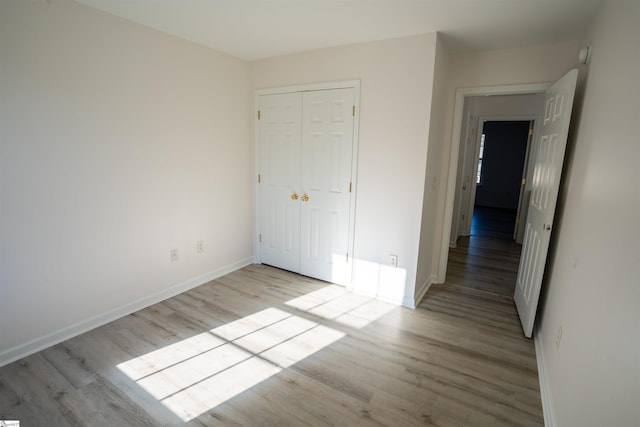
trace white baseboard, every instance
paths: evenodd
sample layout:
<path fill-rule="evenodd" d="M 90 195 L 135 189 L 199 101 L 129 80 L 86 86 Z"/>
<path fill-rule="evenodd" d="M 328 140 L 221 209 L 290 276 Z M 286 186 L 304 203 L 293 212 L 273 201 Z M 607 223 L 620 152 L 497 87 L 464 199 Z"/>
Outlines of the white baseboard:
<path fill-rule="evenodd" d="M 403 300 L 402 305 L 409 308 L 414 309 L 418 306 L 430 287 L 436 282 L 436 277 L 433 273 L 418 289 L 415 293 L 414 297 L 406 296 Z"/>
<path fill-rule="evenodd" d="M 237 270 L 252 263 L 254 258 L 247 258 L 228 265 L 169 287 L 158 292 L 144 297 L 116 308 L 84 320 L 61 329 L 13 347 L 0 353 L 0 367 L 1 367 L 83 333 L 127 315 L 167 299 Z"/>
<path fill-rule="evenodd" d="M 534 331 L 534 339 L 540 389 L 541 398 L 543 410 L 544 423 L 545 427 L 556 427 L 557 423 L 556 422 L 555 414 L 550 386 L 548 373 L 544 361 L 543 355 L 545 355 L 541 336 L 537 327 Z"/>

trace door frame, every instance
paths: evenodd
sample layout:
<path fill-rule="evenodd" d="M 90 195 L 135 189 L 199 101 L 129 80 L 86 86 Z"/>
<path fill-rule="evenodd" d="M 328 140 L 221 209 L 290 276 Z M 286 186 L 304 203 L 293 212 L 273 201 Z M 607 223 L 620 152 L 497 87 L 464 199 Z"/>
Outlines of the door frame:
<path fill-rule="evenodd" d="M 479 117 L 474 114 L 469 114 L 463 118 L 467 118 L 464 138 L 465 142 L 462 157 L 458 159 L 458 165 L 460 176 L 457 176 L 456 191 L 454 200 L 458 202 L 457 209 L 454 211 L 452 219 L 452 229 L 450 233 L 453 238 L 449 244 L 450 248 L 457 248 L 457 241 L 462 236 L 468 235 L 471 227 L 471 220 L 468 216 L 462 217 L 462 212 L 468 212 L 469 208 L 468 203 L 473 199 L 469 194 L 461 193 L 466 190 L 464 186 L 468 179 L 471 185 L 477 165 L 475 165 L 469 171 L 469 156 L 473 153 L 477 153 L 476 147 L 477 141 L 476 137 Z M 473 138 L 473 142 L 469 145 L 468 141 Z M 478 154 L 475 154 L 477 163 Z M 451 232 L 455 230 L 455 234 Z M 460 190 L 460 195 L 457 194 Z"/>
<path fill-rule="evenodd" d="M 360 80 L 341 81 L 301 85 L 296 85 L 272 88 L 258 89 L 254 91 L 254 107 L 253 111 L 254 129 L 254 174 L 252 190 L 254 199 L 253 220 L 254 227 L 253 234 L 253 263 L 262 264 L 260 240 L 260 208 L 259 178 L 260 170 L 260 123 L 258 118 L 259 102 L 261 96 L 267 95 L 337 89 L 353 88 L 355 109 L 354 120 L 351 177 L 352 188 L 350 202 L 349 230 L 348 243 L 349 262 L 352 270 L 352 276 L 347 288 L 351 288 L 353 280 L 353 259 L 355 228 L 355 214 L 357 194 L 357 168 L 359 148 L 360 84 Z"/>
<path fill-rule="evenodd" d="M 528 137 L 523 168 L 523 175 L 528 177 L 529 167 L 529 155 L 532 143 L 536 135 L 537 126 L 539 119 L 538 115 L 493 116 L 484 116 L 478 116 L 477 130 L 473 145 L 470 149 L 474 156 L 473 168 L 471 172 L 472 179 L 470 183 L 470 190 L 468 195 L 469 199 L 467 205 L 468 208 L 465 214 L 467 218 L 471 219 L 472 217 L 475 205 L 475 197 L 477 189 L 477 185 L 476 181 L 480 143 L 483 128 L 485 123 L 498 121 L 505 122 L 533 122 L 533 134 Z M 463 236 L 469 236 L 472 224 L 470 220 L 466 224 Z M 518 216 L 520 213 L 520 205 L 522 194 L 524 190 L 521 188 L 519 197 L 518 210 Z"/>
<path fill-rule="evenodd" d="M 446 276 L 454 209 L 454 205 L 456 193 L 458 167 L 464 103 L 466 97 L 481 96 L 509 95 L 542 93 L 550 87 L 552 83 L 535 83 L 529 84 L 472 87 L 458 88 L 455 94 L 454 110 L 451 142 L 449 156 L 449 165 L 445 198 L 443 222 L 443 231 L 440 246 L 440 253 L 437 277 L 437 283 L 444 283 Z"/>

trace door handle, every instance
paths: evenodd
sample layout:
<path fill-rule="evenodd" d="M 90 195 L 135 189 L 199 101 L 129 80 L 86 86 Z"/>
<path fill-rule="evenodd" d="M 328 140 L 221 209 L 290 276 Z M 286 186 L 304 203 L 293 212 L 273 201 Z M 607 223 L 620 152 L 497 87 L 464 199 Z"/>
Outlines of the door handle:
<path fill-rule="evenodd" d="M 299 197 L 297 193 L 293 193 L 291 196 L 292 201 L 293 200 L 297 200 Z"/>
<path fill-rule="evenodd" d="M 305 193 L 302 197 L 302 201 L 305 202 L 307 202 L 309 200 L 309 196 L 306 194 Z"/>

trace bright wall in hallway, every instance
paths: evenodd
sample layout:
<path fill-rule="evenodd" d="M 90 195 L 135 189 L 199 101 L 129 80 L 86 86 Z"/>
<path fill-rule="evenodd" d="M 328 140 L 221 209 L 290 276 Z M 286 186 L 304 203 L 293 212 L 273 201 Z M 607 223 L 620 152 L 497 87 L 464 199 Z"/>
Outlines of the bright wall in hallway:
<path fill-rule="evenodd" d="M 444 119 L 445 131 L 441 162 L 443 166 L 440 177 L 443 182 L 443 192 L 447 197 L 443 197 L 436 208 L 437 214 L 437 227 L 442 228 L 446 236 L 438 242 L 441 260 L 436 273 L 438 282 L 445 282 L 446 258 L 450 244 L 454 244 L 459 223 L 460 200 L 456 200 L 454 187 L 450 194 L 450 186 L 455 186 L 455 182 L 448 182 L 449 174 L 450 156 L 452 152 L 452 143 L 454 114 L 456 91 L 463 88 L 475 88 L 548 83 L 556 81 L 571 69 L 577 67 L 578 42 L 564 42 L 552 44 L 531 46 L 526 47 L 467 53 L 452 54 L 449 63 L 448 92 L 447 112 Z"/>
<path fill-rule="evenodd" d="M 580 91 L 570 139 L 563 187 L 559 199 L 558 211 L 538 319 L 538 347 L 546 372 L 550 395 L 552 426 L 640 426 L 640 274 L 640 198 L 638 164 L 640 152 L 637 124 L 640 107 L 640 51 L 637 46 L 640 35 L 640 3 L 631 0 L 605 2 L 583 44 L 592 43 L 591 63 L 580 70 L 586 76 L 586 85 Z M 560 326 L 563 332 L 558 348 L 555 344 Z"/>

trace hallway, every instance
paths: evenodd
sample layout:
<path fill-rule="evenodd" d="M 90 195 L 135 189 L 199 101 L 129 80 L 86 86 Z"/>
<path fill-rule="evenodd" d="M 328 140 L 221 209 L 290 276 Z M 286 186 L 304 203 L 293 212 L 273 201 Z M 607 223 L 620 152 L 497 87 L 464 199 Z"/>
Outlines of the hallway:
<path fill-rule="evenodd" d="M 493 349 L 492 353 L 475 355 L 496 362 L 500 360 L 505 368 L 520 370 L 519 374 L 508 379 L 508 383 L 519 384 L 526 378 L 530 388 L 526 404 L 531 409 L 536 407 L 541 421 L 542 416 L 534 342 L 524 337 L 513 299 L 513 295 L 518 270 L 521 246 L 511 239 L 516 212 L 487 208 L 475 208 L 471 236 L 459 238 L 457 247 L 450 249 L 445 284 L 433 284 L 418 308 L 430 311 L 430 316 L 437 316 L 444 321 L 455 324 L 461 330 L 469 332 L 460 338 L 461 342 L 475 334 L 488 340 L 488 349 Z M 504 374 L 497 371 L 493 374 L 500 377 Z"/>
<path fill-rule="evenodd" d="M 436 311 L 439 300 L 459 300 L 455 305 L 454 312 L 448 312 L 458 318 L 463 318 L 471 322 L 500 329 L 504 332 L 527 341 L 523 335 L 513 298 L 519 264 L 521 245 L 510 239 L 513 231 L 511 220 L 515 221 L 515 213 L 499 209 L 485 208 L 475 208 L 471 236 L 458 238 L 457 247 L 449 249 L 446 280 L 444 284 L 434 284 L 427 293 L 420 306 Z M 535 351 L 531 340 L 531 354 L 535 360 Z M 460 311 L 458 307 L 465 307 Z"/>
<path fill-rule="evenodd" d="M 457 247 L 450 249 L 447 272 L 446 283 L 492 292 L 508 298 L 512 300 L 518 269 L 521 249 L 521 245 L 512 240 L 515 218 L 515 211 L 482 207 L 475 207 L 474 212 L 470 237 L 460 237 Z"/>

